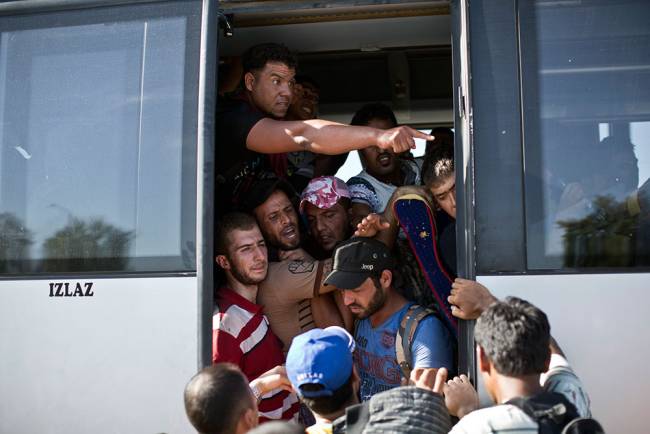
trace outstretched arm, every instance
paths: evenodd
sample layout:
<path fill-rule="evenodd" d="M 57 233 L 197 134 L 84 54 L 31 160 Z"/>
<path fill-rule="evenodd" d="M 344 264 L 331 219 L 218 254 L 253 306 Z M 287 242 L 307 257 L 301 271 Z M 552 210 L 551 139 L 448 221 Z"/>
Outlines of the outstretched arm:
<path fill-rule="evenodd" d="M 432 136 L 413 129 L 407 126 L 402 126 L 387 130 L 358 126 L 350 126 L 329 121 L 317 119 L 304 121 L 281 121 L 268 118 L 264 118 L 256 123 L 247 136 L 246 144 L 248 149 L 261 153 L 277 153 L 307 150 L 319 154 L 334 155 L 371 146 L 377 146 L 382 149 L 392 149 L 395 153 L 400 153 L 416 147 L 414 137 L 432 141 Z"/>

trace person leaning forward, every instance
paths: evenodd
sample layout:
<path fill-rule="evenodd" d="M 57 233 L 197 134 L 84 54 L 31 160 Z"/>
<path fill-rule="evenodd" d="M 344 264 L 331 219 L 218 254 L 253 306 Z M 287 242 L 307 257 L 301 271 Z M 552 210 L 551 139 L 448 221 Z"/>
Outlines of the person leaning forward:
<path fill-rule="evenodd" d="M 224 209 L 236 202 L 237 196 L 235 191 L 243 179 L 260 170 L 272 170 L 281 177 L 286 176 L 286 161 L 274 161 L 273 156 L 265 155 L 305 150 L 319 154 L 334 155 L 371 146 L 392 150 L 399 153 L 415 147 L 414 138 L 433 140 L 431 136 L 405 126 L 384 130 L 368 127 L 350 126 L 320 119 L 297 121 L 283 121 L 292 99 L 295 72 L 297 64 L 295 57 L 284 45 L 269 43 L 252 46 L 242 57 L 243 75 L 240 92 L 235 96 L 219 103 L 215 117 L 216 135 L 217 198 Z"/>

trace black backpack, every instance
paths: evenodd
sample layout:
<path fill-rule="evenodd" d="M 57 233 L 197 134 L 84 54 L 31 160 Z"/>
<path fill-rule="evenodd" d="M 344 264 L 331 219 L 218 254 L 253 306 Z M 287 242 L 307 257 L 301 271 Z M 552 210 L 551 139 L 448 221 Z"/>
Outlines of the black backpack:
<path fill-rule="evenodd" d="M 603 428 L 595 419 L 580 417 L 574 405 L 569 402 L 564 396 L 558 393 L 550 392 L 543 392 L 543 393 L 527 398 L 520 397 L 509 400 L 506 404 L 514 405 L 522 410 L 538 424 L 538 432 L 541 434 L 605 434 Z"/>

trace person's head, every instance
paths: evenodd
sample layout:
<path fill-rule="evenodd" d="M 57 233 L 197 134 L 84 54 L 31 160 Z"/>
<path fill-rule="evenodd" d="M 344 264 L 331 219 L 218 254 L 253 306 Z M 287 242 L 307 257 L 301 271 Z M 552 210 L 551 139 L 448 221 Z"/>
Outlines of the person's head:
<path fill-rule="evenodd" d="M 454 132 L 450 128 L 446 127 L 437 127 L 432 129 L 431 133 L 434 137 L 434 141 L 427 141 L 425 151 L 425 155 L 428 155 L 432 150 L 434 148 L 440 145 L 449 146 L 453 148 L 454 144 Z"/>
<path fill-rule="evenodd" d="M 323 176 L 311 180 L 301 195 L 300 211 L 308 221 L 310 234 L 324 252 L 330 253 L 338 243 L 348 238 L 350 230 L 349 219 L 350 200 L 351 194 L 345 182 L 333 176 Z"/>
<path fill-rule="evenodd" d="M 359 150 L 359 154 L 361 162 L 365 170 L 371 175 L 377 177 L 384 177 L 393 173 L 399 169 L 399 162 L 394 152 L 390 150 L 383 150 L 376 146 L 371 146 L 364 149 Z M 380 103 L 372 103 L 365 105 L 356 112 L 351 121 L 351 125 L 363 126 L 367 126 L 380 129 L 390 129 L 397 126 L 397 120 L 392 110 L 384 104 Z"/>
<path fill-rule="evenodd" d="M 243 78 L 243 85 L 253 104 L 262 111 L 276 118 L 283 118 L 286 114 L 292 99 L 295 72 L 297 65 L 297 59 L 285 45 L 273 43 L 264 43 L 249 48 L 242 56 Z"/>
<path fill-rule="evenodd" d="M 476 323 L 474 332 L 477 349 L 478 366 L 485 382 L 486 388 L 493 400 L 497 394 L 498 382 L 498 377 L 506 377 L 536 381 L 539 385 L 539 375 L 547 370 L 550 362 L 550 327 L 547 317 L 544 312 L 528 302 L 515 297 L 509 297 L 493 304 L 481 314 Z"/>
<path fill-rule="evenodd" d="M 383 308 L 386 302 L 395 292 L 393 287 L 394 269 L 394 260 L 388 248 L 380 241 L 369 238 L 355 237 L 339 245 L 334 252 L 334 259 L 332 272 L 326 277 L 325 284 L 336 286 L 342 293 L 344 303 L 357 318 L 368 318 Z"/>
<path fill-rule="evenodd" d="M 359 385 L 359 379 L 353 364 L 353 354 L 355 346 L 354 338 L 344 329 L 340 327 L 334 326 L 323 329 L 313 329 L 294 338 L 287 355 L 286 364 L 287 374 L 294 388 L 305 404 L 317 415 L 330 419 L 342 414 L 346 407 L 355 403 Z"/>
<path fill-rule="evenodd" d="M 265 241 L 256 221 L 251 215 L 240 212 L 232 212 L 223 216 L 216 226 L 215 241 L 216 262 L 230 277 L 241 283 L 248 285 L 258 284 L 266 278 L 268 266 L 267 251 Z"/>
<path fill-rule="evenodd" d="M 292 250 L 298 248 L 301 243 L 298 216 L 292 201 L 296 195 L 290 184 L 284 180 L 274 179 L 258 180 L 248 194 L 248 199 L 245 206 L 250 209 L 255 217 L 263 235 L 268 244 L 282 250 Z"/>
<path fill-rule="evenodd" d="M 251 391 L 246 377 L 237 366 L 229 363 L 220 363 L 203 369 L 193 377 L 185 387 L 184 396 L 185 409 L 189 420 L 196 430 L 202 434 L 243 434 L 258 425 L 258 412 L 256 400 Z M 227 395 L 228 399 L 223 398 Z"/>
<path fill-rule="evenodd" d="M 426 155 L 422 169 L 422 175 L 425 186 L 430 190 L 437 204 L 442 209 L 452 218 L 456 219 L 456 200 L 455 177 L 454 158 L 453 145 L 447 145 L 441 144 L 431 149 L 432 150 Z"/>
<path fill-rule="evenodd" d="M 302 120 L 315 119 L 318 115 L 318 109 L 320 94 L 320 90 L 318 84 L 308 76 L 300 75 L 295 76 L 295 83 L 292 101 L 286 117 L 295 120 Z"/>

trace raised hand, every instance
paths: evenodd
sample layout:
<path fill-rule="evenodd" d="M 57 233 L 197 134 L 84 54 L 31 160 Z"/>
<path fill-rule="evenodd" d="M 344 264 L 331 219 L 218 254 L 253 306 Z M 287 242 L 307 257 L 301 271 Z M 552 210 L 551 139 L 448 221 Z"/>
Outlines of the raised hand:
<path fill-rule="evenodd" d="M 416 368 L 411 372 L 409 384 L 415 385 L 417 387 L 442 395 L 445 386 L 445 382 L 447 379 L 448 372 L 446 368 L 442 367 L 438 369 L 432 368 Z"/>
<path fill-rule="evenodd" d="M 447 382 L 444 387 L 445 403 L 450 414 L 462 418 L 467 414 L 475 410 L 479 407 L 479 399 L 476 391 L 466 375 L 462 375 L 459 377 L 455 377 Z"/>
<path fill-rule="evenodd" d="M 362 237 L 375 237 L 380 231 L 390 229 L 390 224 L 380 215 L 375 213 L 371 213 L 362 219 L 358 225 L 354 235 Z"/>
<path fill-rule="evenodd" d="M 497 300 L 489 291 L 485 286 L 475 281 L 461 278 L 457 278 L 452 285 L 451 294 L 448 298 L 448 302 L 452 305 L 452 313 L 455 317 L 466 320 L 476 319 L 488 307 Z"/>

